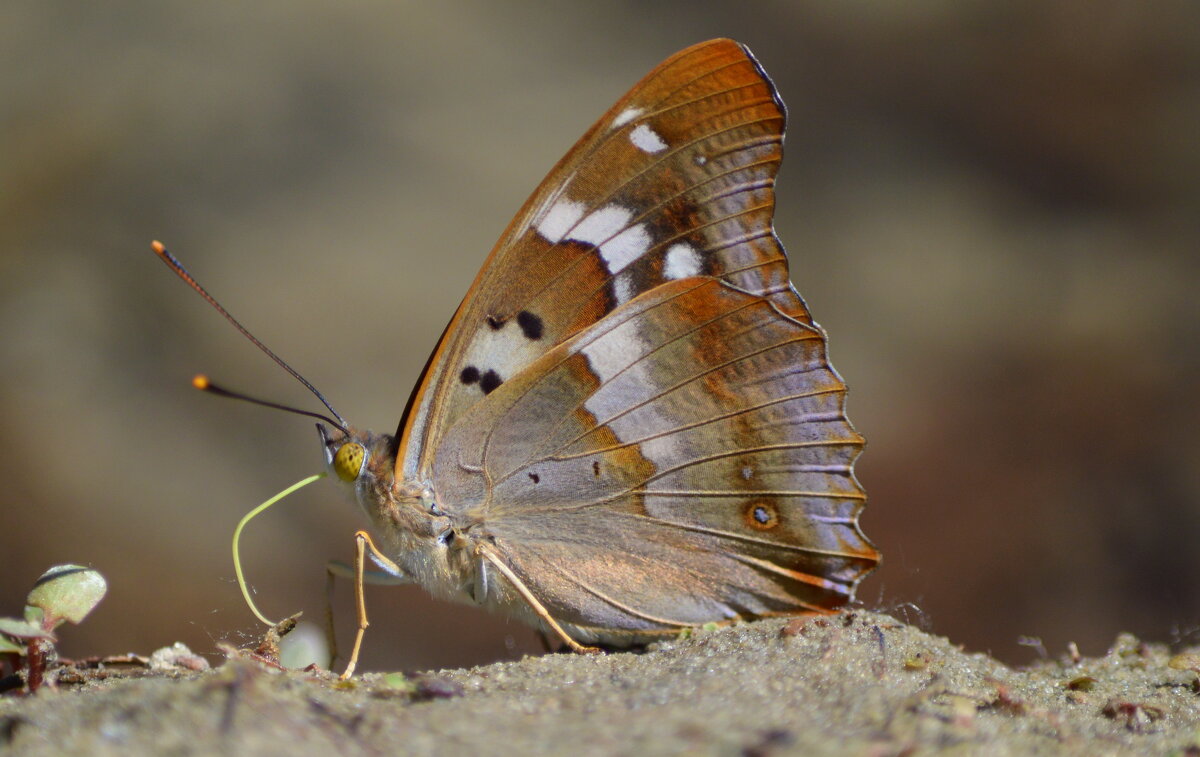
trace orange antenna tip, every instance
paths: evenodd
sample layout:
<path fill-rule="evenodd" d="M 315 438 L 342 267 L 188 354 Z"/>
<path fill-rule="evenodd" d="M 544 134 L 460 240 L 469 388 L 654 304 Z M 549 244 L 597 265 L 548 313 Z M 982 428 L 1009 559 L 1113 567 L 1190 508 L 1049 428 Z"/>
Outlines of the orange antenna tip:
<path fill-rule="evenodd" d="M 163 255 L 165 251 L 165 247 L 160 241 L 154 240 L 151 244 L 152 250 L 158 255 Z"/>
<path fill-rule="evenodd" d="M 209 388 L 210 384 L 208 377 L 202 374 L 198 374 L 193 378 L 192 383 L 195 388 L 201 390 L 206 390 Z"/>

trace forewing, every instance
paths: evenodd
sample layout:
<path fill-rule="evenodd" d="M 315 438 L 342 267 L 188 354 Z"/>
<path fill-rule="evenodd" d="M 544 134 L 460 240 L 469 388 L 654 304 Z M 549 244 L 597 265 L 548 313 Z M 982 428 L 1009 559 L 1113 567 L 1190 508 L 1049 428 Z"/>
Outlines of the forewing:
<path fill-rule="evenodd" d="M 690 278 L 664 284 L 630 302 L 539 359 L 470 408 L 445 435 L 435 455 L 434 488 L 444 505 L 476 525 L 473 537 L 488 539 L 558 621 L 632 634 L 725 619 L 834 608 L 845 603 L 879 557 L 857 525 L 865 497 L 851 470 L 863 442 L 844 417 L 844 384 L 827 363 L 824 335 L 811 324 L 783 313 L 772 299 L 743 292 L 716 278 Z"/>
<path fill-rule="evenodd" d="M 682 51 L 658 66 L 607 112 L 545 178 L 499 240 L 437 347 L 398 429 L 397 479 L 426 481 L 441 434 L 484 398 L 552 349 L 639 295 L 667 282 L 698 276 L 713 276 L 744 292 L 767 297 L 780 312 L 807 323 L 808 311 L 789 283 L 785 256 L 773 232 L 774 179 L 781 158 L 784 112 L 771 84 L 747 50 L 731 40 L 713 40 Z"/>

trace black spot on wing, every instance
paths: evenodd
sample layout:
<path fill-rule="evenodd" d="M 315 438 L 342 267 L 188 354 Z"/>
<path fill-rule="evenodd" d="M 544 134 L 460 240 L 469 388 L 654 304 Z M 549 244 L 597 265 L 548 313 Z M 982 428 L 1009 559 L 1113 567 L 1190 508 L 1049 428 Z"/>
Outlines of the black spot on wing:
<path fill-rule="evenodd" d="M 493 370 L 489 370 L 480 377 L 479 381 L 480 387 L 484 394 L 488 394 L 493 391 L 501 385 L 502 381 L 499 375 Z"/>
<path fill-rule="evenodd" d="M 473 384 L 479 381 L 481 377 L 479 369 L 474 366 L 468 366 L 463 368 L 460 374 L 460 381 L 464 384 L 468 385 Z"/>
<path fill-rule="evenodd" d="M 485 319 L 489 326 L 493 330 L 498 330 L 504 326 L 507 321 L 507 318 L 501 318 L 496 316 L 488 315 Z"/>
<path fill-rule="evenodd" d="M 526 338 L 533 340 L 538 340 L 542 337 L 544 328 L 541 318 L 534 314 L 528 311 L 522 310 L 517 317 L 517 322 Z"/>

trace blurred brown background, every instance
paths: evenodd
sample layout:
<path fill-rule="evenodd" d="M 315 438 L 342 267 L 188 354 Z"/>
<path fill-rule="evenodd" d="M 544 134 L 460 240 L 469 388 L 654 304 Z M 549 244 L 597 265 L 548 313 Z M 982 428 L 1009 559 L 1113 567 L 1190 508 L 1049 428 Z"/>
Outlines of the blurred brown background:
<path fill-rule="evenodd" d="M 832 338 L 832 358 L 851 386 L 850 415 L 870 441 L 858 471 L 872 498 L 863 521 L 886 563 L 862 588 L 861 599 L 1014 663 L 1035 658 L 1018 638 L 1037 635 L 1056 654 L 1071 640 L 1095 655 L 1122 629 L 1165 641 L 1199 634 L 1200 593 L 1200 15 L 1194 2 L 977 2 L 509 3 L 233 2 L 6 2 L 0 39 L 0 417 L 6 430 L 0 455 L 0 614 L 19 613 L 26 588 L 49 565 L 70 560 L 100 568 L 112 584 L 108 598 L 82 627 L 62 631 L 66 655 L 146 651 L 181 639 L 203 653 L 257 629 L 233 585 L 228 540 L 238 516 L 321 465 L 311 422 L 195 393 L 188 380 L 200 370 L 243 390 L 315 408 L 315 402 L 165 270 L 148 249 L 160 237 L 239 318 L 325 392 L 351 423 L 391 431 L 427 354 L 499 232 L 540 178 L 595 118 L 662 57 L 706 37 L 731 36 L 749 44 L 776 81 L 791 115 L 776 225 L 793 258 L 793 279 Z M 358 511 L 326 481 L 271 512 L 245 535 L 250 576 L 266 613 L 322 615 L 325 560 L 350 557 Z M 473 609 L 435 602 L 411 588 L 372 590 L 366 667 L 407 668 L 497 660 L 539 648 L 531 631 Z M 337 603 L 344 632 L 353 621 L 345 585 Z"/>

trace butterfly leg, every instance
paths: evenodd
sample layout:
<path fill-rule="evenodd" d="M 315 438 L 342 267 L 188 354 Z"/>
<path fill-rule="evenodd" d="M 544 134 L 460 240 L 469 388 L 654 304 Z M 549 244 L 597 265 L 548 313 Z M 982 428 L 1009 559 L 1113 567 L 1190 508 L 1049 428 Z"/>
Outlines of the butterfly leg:
<path fill-rule="evenodd" d="M 334 611 L 333 607 L 334 597 L 334 586 L 337 576 L 329 563 L 326 564 L 326 599 L 325 608 L 326 638 L 329 650 L 330 670 L 338 657 L 339 651 L 337 645 L 336 630 L 334 620 Z"/>
<path fill-rule="evenodd" d="M 341 674 L 340 679 L 345 680 L 351 677 L 355 669 L 365 631 L 369 624 L 365 606 L 364 583 L 364 574 L 366 551 L 369 547 L 373 558 L 388 571 L 398 575 L 402 573 L 401 568 L 380 552 L 367 532 L 361 530 L 355 533 L 356 545 L 355 574 L 355 590 L 358 627 L 346 670 Z"/>
<path fill-rule="evenodd" d="M 544 606 L 533 594 L 520 578 L 510 569 L 488 544 L 481 543 L 476 546 L 476 554 L 483 557 L 493 564 L 500 573 L 505 576 L 531 608 L 573 651 L 583 654 L 598 654 L 602 652 L 601 648 L 582 645 L 567 634 L 563 628 L 557 623 Z"/>

